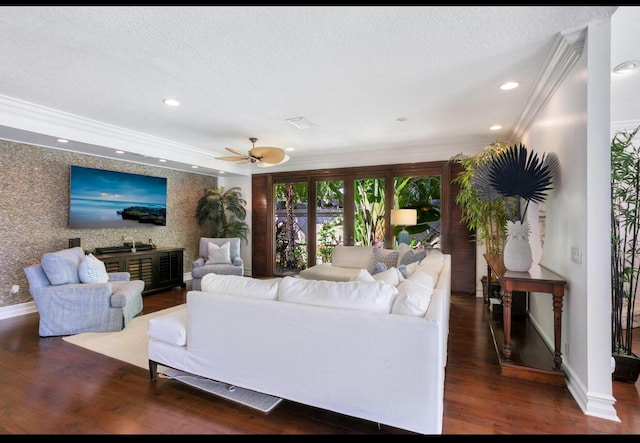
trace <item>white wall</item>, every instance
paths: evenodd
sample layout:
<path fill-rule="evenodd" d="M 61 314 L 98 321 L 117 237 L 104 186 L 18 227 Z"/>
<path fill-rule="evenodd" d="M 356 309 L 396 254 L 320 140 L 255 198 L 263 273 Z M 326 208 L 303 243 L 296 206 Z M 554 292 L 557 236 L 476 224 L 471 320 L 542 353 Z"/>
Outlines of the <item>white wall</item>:
<path fill-rule="evenodd" d="M 562 341 L 563 361 L 569 388 L 582 410 L 587 414 L 618 421 L 612 395 L 610 333 L 610 256 L 609 251 L 610 214 L 609 145 L 610 109 L 609 94 L 610 26 L 608 22 L 590 24 L 584 49 L 579 59 L 524 137 L 523 143 L 534 150 L 541 152 L 555 152 L 559 158 L 560 172 L 547 199 L 546 238 L 540 263 L 567 279 L 562 318 Z M 553 343 L 553 309 L 551 295 L 533 294 L 530 298 L 530 316 L 549 345 Z M 571 262 L 571 247 L 582 249 L 582 263 Z"/>

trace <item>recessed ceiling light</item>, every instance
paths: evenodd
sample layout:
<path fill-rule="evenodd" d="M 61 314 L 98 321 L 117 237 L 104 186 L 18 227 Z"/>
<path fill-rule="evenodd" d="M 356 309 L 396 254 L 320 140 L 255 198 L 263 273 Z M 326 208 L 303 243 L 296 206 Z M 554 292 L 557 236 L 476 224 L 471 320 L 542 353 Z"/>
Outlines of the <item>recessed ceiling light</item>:
<path fill-rule="evenodd" d="M 400 123 L 399 124 L 403 123 L 407 121 L 407 118 L 405 117 L 399 117 L 396 119 L 396 123 Z"/>
<path fill-rule="evenodd" d="M 173 99 L 165 99 L 163 102 L 168 106 L 179 106 L 180 104 L 181 103 L 177 100 Z"/>
<path fill-rule="evenodd" d="M 295 149 L 296 148 L 289 147 L 284 150 L 289 151 L 294 151 Z"/>
<path fill-rule="evenodd" d="M 167 162 L 167 160 L 165 159 L 159 159 L 159 162 Z"/>
<path fill-rule="evenodd" d="M 517 82 L 507 82 L 500 86 L 500 89 L 503 90 L 509 90 L 517 88 L 519 85 L 519 83 Z"/>
<path fill-rule="evenodd" d="M 502 127 L 501 125 L 494 125 L 489 128 L 491 131 L 495 131 L 503 128 Z"/>
<path fill-rule="evenodd" d="M 619 74 L 626 74 L 631 72 L 638 68 L 640 66 L 640 62 L 638 61 L 627 61 L 616 66 L 613 70 L 614 73 Z"/>
<path fill-rule="evenodd" d="M 58 137 L 57 142 L 62 143 L 68 143 L 68 140 L 66 139 L 59 138 Z"/>
<path fill-rule="evenodd" d="M 192 165 L 191 168 L 194 169 L 198 169 L 198 166 L 196 165 Z"/>
<path fill-rule="evenodd" d="M 115 153 L 118 154 L 124 154 L 124 151 L 120 150 L 116 150 Z"/>
<path fill-rule="evenodd" d="M 224 174 L 225 172 L 226 171 L 219 170 L 218 173 L 220 174 Z"/>

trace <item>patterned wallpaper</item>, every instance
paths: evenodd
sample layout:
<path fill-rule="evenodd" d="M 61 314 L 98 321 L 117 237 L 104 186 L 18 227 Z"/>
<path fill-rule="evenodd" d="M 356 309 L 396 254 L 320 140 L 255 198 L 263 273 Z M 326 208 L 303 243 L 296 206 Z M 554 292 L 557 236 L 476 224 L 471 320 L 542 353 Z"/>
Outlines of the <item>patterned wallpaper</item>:
<path fill-rule="evenodd" d="M 67 248 L 69 239 L 79 237 L 84 250 L 91 253 L 95 248 L 121 245 L 123 237 L 132 237 L 138 242 L 147 243 L 150 238 L 159 247 L 184 247 L 184 272 L 190 272 L 192 260 L 197 257 L 199 237 L 205 235 L 195 220 L 195 206 L 204 189 L 217 187 L 217 177 L 213 177 L 59 150 L 0 140 L 0 307 L 32 301 L 23 268 L 39 262 L 44 253 Z M 89 229 L 68 229 L 69 193 L 69 174 L 71 165 L 156 176 L 167 177 L 167 226 L 143 225 L 133 228 Z M 20 287 L 17 295 L 10 295 L 11 287 L 16 284 Z"/>

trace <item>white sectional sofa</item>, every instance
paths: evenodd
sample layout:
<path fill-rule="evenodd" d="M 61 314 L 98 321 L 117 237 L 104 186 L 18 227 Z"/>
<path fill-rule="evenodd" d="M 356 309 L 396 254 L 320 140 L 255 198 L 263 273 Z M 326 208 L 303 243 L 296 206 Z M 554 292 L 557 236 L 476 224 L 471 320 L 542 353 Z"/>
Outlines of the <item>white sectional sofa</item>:
<path fill-rule="evenodd" d="M 297 402 L 423 434 L 441 434 L 442 428 L 444 383 L 449 325 L 451 274 L 451 256 L 434 249 L 423 261 L 411 265 L 406 279 L 396 275 L 398 282 L 374 279 L 363 267 L 351 281 L 340 282 L 289 277 L 262 280 L 239 276 L 207 275 L 202 279 L 202 291 L 188 291 L 185 310 L 150 319 L 148 353 L 151 380 L 156 380 L 158 364 L 200 376 Z"/>

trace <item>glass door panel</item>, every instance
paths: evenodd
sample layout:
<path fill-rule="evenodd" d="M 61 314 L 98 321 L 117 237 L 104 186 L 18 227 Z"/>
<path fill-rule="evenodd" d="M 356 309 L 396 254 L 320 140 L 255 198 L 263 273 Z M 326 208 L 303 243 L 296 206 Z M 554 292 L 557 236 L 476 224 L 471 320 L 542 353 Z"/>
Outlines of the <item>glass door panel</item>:
<path fill-rule="evenodd" d="M 440 206 L 441 184 L 440 176 L 408 176 L 406 177 L 394 177 L 394 188 L 395 192 L 394 209 L 417 209 L 417 225 L 403 227 L 409 233 L 412 246 L 420 246 L 431 247 L 438 245 L 440 241 Z M 403 228 L 402 226 L 394 226 L 394 240 Z"/>
<path fill-rule="evenodd" d="M 359 246 L 374 246 L 384 248 L 385 216 L 385 182 L 384 178 L 366 178 L 354 180 L 354 245 Z"/>
<path fill-rule="evenodd" d="M 275 202 L 275 246 L 274 275 L 296 275 L 301 270 L 306 268 L 308 263 L 307 259 L 308 215 L 308 185 L 306 181 L 302 182 L 274 183 Z"/>
<path fill-rule="evenodd" d="M 316 246 L 315 250 L 316 258 L 316 264 L 330 262 L 333 249 L 335 246 L 344 244 L 344 180 L 334 180 L 332 181 L 316 181 Z"/>

